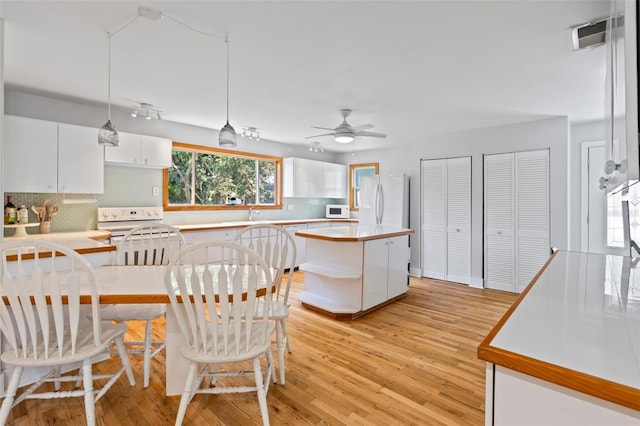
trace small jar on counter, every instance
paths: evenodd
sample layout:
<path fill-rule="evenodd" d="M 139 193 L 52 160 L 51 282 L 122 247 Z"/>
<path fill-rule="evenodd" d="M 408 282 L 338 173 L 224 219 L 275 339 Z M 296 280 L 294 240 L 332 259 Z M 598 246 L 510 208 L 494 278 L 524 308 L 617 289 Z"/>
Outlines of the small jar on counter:
<path fill-rule="evenodd" d="M 28 210 L 25 205 L 20 205 L 18 209 L 17 210 L 17 218 L 18 223 L 28 223 Z"/>

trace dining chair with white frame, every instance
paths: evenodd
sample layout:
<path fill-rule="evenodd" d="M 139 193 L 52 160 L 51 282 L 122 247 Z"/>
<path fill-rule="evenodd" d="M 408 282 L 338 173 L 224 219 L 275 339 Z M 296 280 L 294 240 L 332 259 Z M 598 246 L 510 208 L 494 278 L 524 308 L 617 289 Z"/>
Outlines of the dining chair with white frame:
<path fill-rule="evenodd" d="M 268 310 L 273 296 L 271 267 L 253 250 L 235 243 L 226 241 L 206 241 L 188 246 L 176 255 L 165 272 L 165 284 L 174 313 L 185 341 L 180 353 L 190 364 L 175 423 L 180 426 L 184 420 L 188 404 L 196 394 L 213 394 L 247 392 L 257 392 L 263 424 L 269 425 L 267 398 L 272 367 L 271 338 L 276 326 L 267 316 L 254 315 L 256 304 L 261 303 Z M 254 376 L 254 385 L 238 384 L 236 377 Z M 252 361 L 253 371 L 246 371 L 245 361 Z M 263 374 L 261 359 L 266 356 L 266 366 Z M 222 366 L 236 367 L 236 369 L 222 370 Z M 206 377 L 210 380 L 209 386 L 203 384 Z M 232 383 L 225 383 L 228 377 L 234 378 Z"/>
<path fill-rule="evenodd" d="M 95 425 L 95 404 L 125 371 L 131 386 L 136 383 L 122 342 L 128 326 L 121 324 L 110 324 L 101 322 L 98 288 L 93 268 L 81 255 L 66 247 L 52 242 L 33 240 L 21 240 L 1 244 L 0 289 L 6 301 L 0 301 L 0 332 L 10 347 L 4 350 L 0 358 L 4 367 L 14 367 L 0 411 L 0 425 L 5 424 L 13 407 L 26 399 L 51 399 L 73 397 L 84 397 L 85 413 L 88 426 Z M 107 374 L 93 374 L 92 359 L 101 356 L 108 357 L 110 344 L 115 344 L 122 366 L 118 371 Z M 16 394 L 25 369 L 42 369 L 46 372 L 16 398 Z M 91 319 L 86 319 L 81 308 L 81 294 L 90 296 Z M 38 391 L 44 383 L 54 383 L 54 389 Z M 94 380 L 108 380 L 103 386 L 94 390 Z M 62 388 L 63 383 L 73 383 L 73 389 Z M 60 374 L 76 370 L 79 372 L 66 375 Z"/>
<path fill-rule="evenodd" d="M 280 272 L 276 285 L 275 299 L 267 311 L 260 303 L 255 310 L 258 315 L 268 312 L 269 319 L 276 321 L 276 336 L 275 343 L 278 360 L 278 377 L 273 373 L 273 379 L 283 385 L 285 384 L 285 364 L 284 355 L 285 349 L 290 353 L 291 351 L 286 324 L 286 320 L 289 315 L 289 305 L 288 298 L 293 276 L 297 254 L 295 241 L 291 235 L 281 227 L 268 224 L 256 224 L 242 229 L 235 235 L 235 242 L 248 247 L 257 252 L 267 263 L 271 267 Z M 286 282 L 283 283 L 285 270 L 290 270 L 286 277 Z"/>
<path fill-rule="evenodd" d="M 177 228 L 162 224 L 141 225 L 128 232 L 117 244 L 117 249 L 115 253 L 115 265 L 167 265 L 171 257 L 186 245 L 184 238 Z M 148 388 L 150 381 L 151 359 L 165 348 L 165 341 L 152 341 L 152 321 L 163 316 L 166 310 L 166 304 L 115 304 L 103 307 L 101 314 L 103 321 L 112 321 L 125 323 L 129 321 L 145 321 L 145 330 L 144 341 L 124 341 L 129 354 L 144 354 L 143 373 L 144 388 Z"/>

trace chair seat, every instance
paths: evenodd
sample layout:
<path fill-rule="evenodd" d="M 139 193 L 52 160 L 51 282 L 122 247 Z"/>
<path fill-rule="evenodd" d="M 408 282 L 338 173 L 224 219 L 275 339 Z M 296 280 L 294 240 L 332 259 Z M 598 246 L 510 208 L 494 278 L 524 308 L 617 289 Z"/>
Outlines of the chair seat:
<path fill-rule="evenodd" d="M 14 350 L 5 350 L 2 354 L 0 358 L 2 362 L 14 366 L 28 367 L 41 366 L 55 366 L 83 360 L 92 357 L 108 350 L 108 345 L 117 337 L 123 335 L 127 330 L 126 324 L 106 324 L 102 325 L 102 345 L 94 345 L 93 338 L 93 330 L 90 324 L 88 326 L 80 327 L 78 331 L 78 339 L 76 343 L 76 353 L 72 354 L 69 339 L 65 340 L 65 346 L 61 357 L 58 351 L 55 332 L 52 329 L 49 341 L 49 355 L 47 359 L 41 358 L 37 360 L 23 358 L 22 356 L 16 356 Z M 39 342 L 37 349 L 39 357 L 44 355 L 44 346 L 42 342 Z M 32 349 L 30 350 L 31 357 L 33 355 Z M 66 329 L 64 333 L 70 333 Z"/>
<path fill-rule="evenodd" d="M 101 310 L 101 319 L 104 321 L 141 321 L 152 320 L 160 317 L 166 313 L 166 305 L 162 304 L 117 304 L 105 306 Z"/>
<path fill-rule="evenodd" d="M 219 345 L 219 349 L 216 353 L 213 347 L 213 335 L 209 335 L 208 339 L 209 343 L 209 353 L 205 354 L 189 346 L 181 347 L 181 354 L 190 361 L 205 363 L 218 362 L 236 362 L 254 358 L 270 349 L 271 343 L 270 339 L 261 340 L 262 333 L 257 330 L 257 327 L 254 327 L 248 348 L 244 345 L 245 339 L 244 331 L 241 335 L 240 340 L 242 346 L 240 349 L 240 353 L 236 354 L 235 338 L 233 332 L 229 335 L 230 346 L 228 347 L 227 354 L 224 353 L 223 345 Z M 270 336 L 275 330 L 275 323 L 269 323 L 266 335 Z M 218 337 L 219 341 L 223 341 L 222 331 L 220 331 Z"/>
<path fill-rule="evenodd" d="M 287 318 L 289 315 L 289 311 L 288 306 L 281 301 L 273 301 L 270 305 L 268 318 L 278 320 Z M 261 318 L 263 314 L 264 309 L 264 305 L 262 301 L 258 301 L 256 305 L 255 315 L 259 318 Z"/>

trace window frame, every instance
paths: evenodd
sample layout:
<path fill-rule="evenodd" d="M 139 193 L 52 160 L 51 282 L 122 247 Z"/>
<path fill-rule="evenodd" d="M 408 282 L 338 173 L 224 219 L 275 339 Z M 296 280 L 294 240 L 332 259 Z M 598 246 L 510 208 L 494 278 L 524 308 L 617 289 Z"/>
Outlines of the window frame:
<path fill-rule="evenodd" d="M 375 174 L 379 174 L 379 162 L 371 162 L 369 163 L 349 164 L 349 199 L 350 211 L 359 211 L 359 206 L 360 205 L 356 206 L 355 201 L 355 192 L 356 188 L 354 187 L 355 183 L 355 174 L 357 170 L 362 169 L 373 169 L 375 172 Z"/>
<path fill-rule="evenodd" d="M 257 160 L 274 161 L 276 166 L 275 175 L 276 182 L 275 185 L 275 204 L 271 205 L 267 204 L 256 204 L 261 210 L 274 209 L 282 209 L 283 161 L 282 157 L 271 156 L 253 153 L 206 146 L 183 143 L 174 141 L 172 144 L 172 152 L 176 149 L 178 150 L 231 156 L 248 159 Z M 169 168 L 163 169 L 163 211 L 197 211 L 220 210 L 247 210 L 254 205 L 175 205 L 169 204 L 168 191 L 168 180 Z"/>

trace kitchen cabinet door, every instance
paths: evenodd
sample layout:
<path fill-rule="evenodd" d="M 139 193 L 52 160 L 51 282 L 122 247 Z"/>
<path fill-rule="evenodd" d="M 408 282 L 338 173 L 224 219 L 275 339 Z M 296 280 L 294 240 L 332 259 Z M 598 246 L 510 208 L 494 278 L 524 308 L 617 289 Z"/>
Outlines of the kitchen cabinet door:
<path fill-rule="evenodd" d="M 162 168 L 167 168 L 171 166 L 172 150 L 172 140 L 156 137 L 141 135 L 140 138 L 140 152 L 141 164 L 147 167 Z"/>
<path fill-rule="evenodd" d="M 345 165 L 330 163 L 323 163 L 323 197 L 328 198 L 347 198 L 347 168 Z"/>
<path fill-rule="evenodd" d="M 57 191 L 57 138 L 58 124 L 54 122 L 7 115 L 5 119 L 5 132 L 4 187 L 6 192 L 29 192 L 48 193 Z"/>
<path fill-rule="evenodd" d="M 140 136 L 133 134 L 123 132 L 119 132 L 119 145 L 116 147 L 105 147 L 105 162 L 123 165 L 136 165 L 140 164 Z"/>
<path fill-rule="evenodd" d="M 58 128 L 58 193 L 74 193 L 97 194 L 104 192 L 104 148 L 97 143 L 98 129 L 82 126 L 59 123 Z"/>
<path fill-rule="evenodd" d="M 363 276 L 362 301 L 362 311 L 371 308 L 387 300 L 388 274 L 387 269 L 388 265 L 389 239 L 378 239 L 364 242 L 364 249 Z"/>
<path fill-rule="evenodd" d="M 295 266 L 298 267 L 302 263 L 306 261 L 306 238 L 300 237 L 295 235 L 295 232 L 299 230 L 306 230 L 308 225 L 289 225 L 282 228 L 289 233 L 293 238 L 295 242 L 296 246 L 296 259 Z"/>
<path fill-rule="evenodd" d="M 163 168 L 170 167 L 171 161 L 172 142 L 169 139 L 119 132 L 120 142 L 118 147 L 105 147 L 105 162 L 117 165 L 133 166 L 155 168 Z"/>
<path fill-rule="evenodd" d="M 409 248 L 409 236 L 400 236 L 398 237 L 389 238 L 388 251 L 388 260 L 387 299 L 393 298 L 407 292 L 408 288 Z"/>

